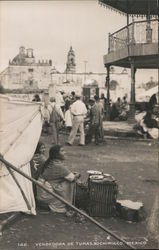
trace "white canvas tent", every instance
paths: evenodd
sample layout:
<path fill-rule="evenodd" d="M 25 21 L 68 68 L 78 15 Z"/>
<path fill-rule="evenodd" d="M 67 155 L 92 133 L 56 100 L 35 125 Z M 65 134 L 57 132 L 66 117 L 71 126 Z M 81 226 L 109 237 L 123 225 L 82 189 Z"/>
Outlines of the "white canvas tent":
<path fill-rule="evenodd" d="M 30 161 L 34 153 L 41 134 L 43 117 L 42 115 L 40 103 L 28 102 L 11 100 L 7 97 L 0 95 L 0 153 L 4 159 L 23 171 L 25 173 L 31 176 L 30 165 Z M 30 214 L 36 214 L 34 197 L 32 189 L 32 183 L 21 175 L 14 171 L 13 174 L 15 179 L 4 164 L 0 161 L 0 213 L 13 212 L 18 212 L 16 211 L 24 212 Z M 15 180 L 16 179 L 21 188 L 22 192 L 16 183 Z M 25 200 L 22 194 L 23 191 L 27 202 Z"/>

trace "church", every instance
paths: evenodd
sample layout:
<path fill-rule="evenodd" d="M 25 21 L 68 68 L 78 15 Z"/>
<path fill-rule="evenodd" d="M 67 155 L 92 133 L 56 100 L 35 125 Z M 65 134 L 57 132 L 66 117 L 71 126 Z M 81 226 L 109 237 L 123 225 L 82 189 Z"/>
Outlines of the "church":
<path fill-rule="evenodd" d="M 82 94 L 83 88 L 89 88 L 93 85 L 99 88 L 99 94 L 103 93 L 106 94 L 105 81 L 106 77 L 106 73 L 79 72 L 76 72 L 76 58 L 75 53 L 72 46 L 69 48 L 66 59 L 66 66 L 64 72 L 59 72 L 52 64 L 52 60 L 42 60 L 36 61 L 32 47 L 27 49 L 22 46 L 19 49 L 19 53 L 11 60 L 9 62 L 8 66 L 5 70 L 0 73 L 0 81 L 2 86 L 6 89 L 13 90 L 18 93 L 19 88 L 24 93 L 28 92 L 48 90 L 52 85 L 57 91 L 63 91 L 66 93 L 71 93 L 72 90 L 79 94 Z M 127 83 L 128 79 L 128 73 L 116 73 L 110 72 L 112 81 L 114 80 L 118 81 L 121 85 Z"/>
<path fill-rule="evenodd" d="M 53 61 L 49 60 L 44 61 L 44 60 L 36 62 L 32 48 L 25 49 L 22 45 L 19 49 L 19 53 L 12 59 L 14 60 L 10 60 L 9 63 L 8 67 L 2 72 L 1 71 L 0 77 L 1 83 L 5 89 L 37 89 L 46 88 L 44 87 L 51 83 L 50 71 L 51 71 L 52 66 L 52 62 Z"/>

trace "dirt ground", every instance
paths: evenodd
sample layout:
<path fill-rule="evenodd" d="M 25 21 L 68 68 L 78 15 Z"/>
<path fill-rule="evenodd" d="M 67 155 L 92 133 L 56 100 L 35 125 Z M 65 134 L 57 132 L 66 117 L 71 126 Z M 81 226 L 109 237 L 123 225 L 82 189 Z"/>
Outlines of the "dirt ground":
<path fill-rule="evenodd" d="M 158 184 L 157 176 L 158 166 L 158 143 L 150 141 L 106 139 L 104 143 L 97 146 L 92 142 L 92 144 L 84 147 L 78 146 L 78 137 L 74 146 L 64 146 L 67 156 L 66 163 L 73 172 L 78 171 L 81 175 L 81 180 L 86 181 L 88 177 L 87 170 L 101 170 L 114 176 L 117 181 L 119 190 L 118 195 L 118 199 L 129 199 L 133 201 L 139 201 L 143 202 L 146 213 L 146 219 L 137 223 L 132 222 L 128 222 L 117 217 L 107 218 L 96 217 L 95 219 L 110 230 L 130 243 L 137 249 L 158 249 L 156 241 L 149 237 L 150 230 L 149 227 L 150 218 Z M 76 222 L 74 218 L 68 218 L 63 215 L 45 214 L 37 213 L 37 216 L 32 216 L 24 215 L 12 225 L 4 230 L 3 235 L 0 239 L 0 249 L 7 250 L 14 249 L 18 250 L 27 249 L 115 249 L 129 249 L 98 227 L 89 221 L 82 223 Z M 51 145 L 51 136 L 42 136 L 42 140 L 46 143 L 48 149 Z M 67 135 L 61 135 L 61 142 L 63 143 L 67 140 Z"/>

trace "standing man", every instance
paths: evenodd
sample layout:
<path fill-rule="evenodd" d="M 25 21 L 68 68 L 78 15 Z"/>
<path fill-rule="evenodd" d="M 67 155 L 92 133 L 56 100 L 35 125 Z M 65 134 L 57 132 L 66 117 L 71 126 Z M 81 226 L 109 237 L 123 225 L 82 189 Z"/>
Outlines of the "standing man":
<path fill-rule="evenodd" d="M 90 98 L 89 103 L 91 107 L 90 112 L 90 124 L 88 133 L 86 137 L 86 144 L 91 143 L 93 135 L 95 136 L 95 144 L 98 145 L 99 143 L 99 130 L 100 118 L 100 114 L 98 106 L 96 102 L 95 103 L 95 99 L 91 99 Z"/>
<path fill-rule="evenodd" d="M 70 107 L 71 113 L 73 117 L 72 122 L 72 129 L 70 135 L 68 139 L 67 145 L 71 146 L 73 143 L 77 133 L 77 132 L 79 128 L 80 134 L 80 141 L 79 146 L 83 146 L 85 145 L 85 141 L 84 124 L 84 119 L 87 113 L 87 109 L 85 105 L 81 100 L 81 97 L 77 95 L 76 96 L 76 100 Z"/>
<path fill-rule="evenodd" d="M 99 98 L 96 94 L 94 97 L 94 98 L 96 102 L 99 112 L 99 136 L 102 142 L 104 141 L 104 131 L 103 126 L 104 112 L 103 104 L 101 103 Z"/>
<path fill-rule="evenodd" d="M 59 107 L 56 103 L 56 99 L 53 97 L 51 97 L 50 100 L 50 104 L 48 108 L 49 108 L 50 112 L 50 126 L 52 131 L 54 142 L 52 142 L 56 145 L 59 145 L 60 144 L 59 140 L 59 136 L 60 122 L 63 121 L 64 121 L 64 116 L 60 106 Z"/>

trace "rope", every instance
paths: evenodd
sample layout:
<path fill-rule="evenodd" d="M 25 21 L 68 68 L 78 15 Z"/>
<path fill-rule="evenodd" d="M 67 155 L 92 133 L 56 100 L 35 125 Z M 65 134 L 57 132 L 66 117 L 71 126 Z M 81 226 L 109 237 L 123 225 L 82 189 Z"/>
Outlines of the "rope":
<path fill-rule="evenodd" d="M 137 249 L 135 248 L 129 244 L 124 240 L 122 239 L 117 235 L 111 231 L 94 219 L 88 215 L 71 204 L 61 197 L 55 193 L 50 191 L 43 185 L 38 181 L 37 181 L 20 170 L 18 169 L 10 163 L 0 156 L 0 161 L 1 161 L 9 167 L 19 173 L 23 176 L 37 185 L 48 193 L 52 195 L 54 197 L 61 201 L 65 204 L 72 208 L 72 209 L 86 217 L 86 218 L 92 222 L 100 228 L 109 234 L 113 237 L 121 242 L 130 249 Z"/>

